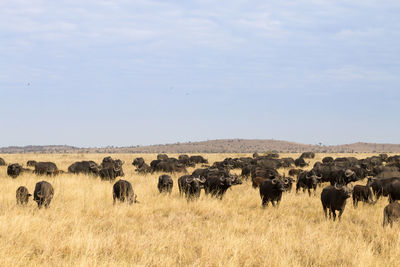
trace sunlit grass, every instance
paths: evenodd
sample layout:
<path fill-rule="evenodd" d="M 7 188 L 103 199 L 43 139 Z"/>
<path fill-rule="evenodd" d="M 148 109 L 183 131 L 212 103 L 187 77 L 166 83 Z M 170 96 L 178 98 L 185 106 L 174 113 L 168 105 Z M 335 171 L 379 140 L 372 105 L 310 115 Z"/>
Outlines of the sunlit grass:
<path fill-rule="evenodd" d="M 188 202 L 179 196 L 177 184 L 178 175 L 173 175 L 174 186 L 172 195 L 159 195 L 157 188 L 158 174 L 144 176 L 136 174 L 131 162 L 138 155 L 119 154 L 110 156 L 124 160 L 125 179 L 131 182 L 141 204 L 129 206 L 124 204 L 112 205 L 112 184 L 89 176 L 64 174 L 56 177 L 39 177 L 32 174 L 25 174 L 13 180 L 6 175 L 6 167 L 0 167 L 1 186 L 0 191 L 0 266 L 31 265 L 46 264 L 56 266 L 129 266 L 133 265 L 154 266 L 198 265 L 203 266 L 392 266 L 398 266 L 400 257 L 400 243 L 399 226 L 395 224 L 393 228 L 382 229 L 383 208 L 388 202 L 383 198 L 375 206 L 361 204 L 354 210 L 350 199 L 340 222 L 325 221 L 320 200 L 321 187 L 315 196 L 306 194 L 285 193 L 279 208 L 262 208 L 258 190 L 253 189 L 250 182 L 246 182 L 227 191 L 222 201 L 202 195 L 198 201 Z M 20 185 L 25 185 L 32 194 L 36 182 L 46 180 L 54 186 L 55 194 L 49 209 L 38 210 L 36 203 L 31 200 L 26 207 L 16 206 L 15 191 Z M 98 162 L 106 155 L 92 154 L 43 155 L 18 154 L 14 155 L 0 155 L 9 163 L 25 163 L 30 159 L 55 162 L 60 169 L 67 170 L 68 166 L 78 160 L 94 160 Z M 202 154 L 212 162 L 229 157 L 243 156 L 240 154 Z M 155 154 L 142 155 L 148 163 L 155 158 Z M 325 156 L 318 154 L 311 164 Z M 280 156 L 298 157 L 298 154 L 284 154 Z M 372 154 L 356 154 L 360 158 Z M 339 154 L 329 154 L 335 157 Z"/>

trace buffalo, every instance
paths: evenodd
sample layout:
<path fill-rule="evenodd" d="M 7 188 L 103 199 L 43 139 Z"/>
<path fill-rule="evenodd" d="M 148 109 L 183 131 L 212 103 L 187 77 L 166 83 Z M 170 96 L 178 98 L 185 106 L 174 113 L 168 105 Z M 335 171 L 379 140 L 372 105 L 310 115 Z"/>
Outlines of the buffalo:
<path fill-rule="evenodd" d="M 396 202 L 392 202 L 394 203 L 391 203 L 386 206 L 385 206 L 383 214 L 383 227 L 384 227 L 389 224 L 392 228 L 393 222 L 394 220 L 398 220 L 400 217 L 400 203 Z"/>
<path fill-rule="evenodd" d="M 173 181 L 171 177 L 172 176 L 166 175 L 161 175 L 160 177 L 159 175 L 158 185 L 158 189 L 160 193 L 166 192 L 170 194 L 171 194 L 173 186 Z"/>
<path fill-rule="evenodd" d="M 352 196 L 353 202 L 353 206 L 356 207 L 358 206 L 358 202 L 360 201 L 368 203 L 372 203 L 372 193 L 370 187 L 361 185 L 355 185 L 353 189 Z"/>
<path fill-rule="evenodd" d="M 387 196 L 391 194 L 391 192 L 393 197 L 394 197 L 396 192 L 392 192 L 392 190 L 396 189 L 396 186 L 392 187 L 391 184 L 394 183 L 398 184 L 400 181 L 400 177 L 393 177 L 389 178 L 380 179 L 372 178 L 368 178 L 368 181 L 367 186 L 372 188 L 372 190 L 377 200 L 382 196 Z"/>
<path fill-rule="evenodd" d="M 17 163 L 13 163 L 15 164 L 10 164 L 7 168 L 7 175 L 13 178 L 15 178 L 19 176 L 23 170 L 22 166 Z"/>
<path fill-rule="evenodd" d="M 27 166 L 34 167 L 37 162 L 34 160 L 28 160 L 26 164 Z"/>
<path fill-rule="evenodd" d="M 190 156 L 190 162 L 194 163 L 195 164 L 200 164 L 200 163 L 204 164 L 208 164 L 208 160 L 203 157 L 199 155 L 193 155 L 195 156 Z"/>
<path fill-rule="evenodd" d="M 171 158 L 166 159 L 168 160 L 154 160 L 150 163 L 151 173 L 158 172 L 168 172 L 166 173 L 182 172 L 187 173 L 187 171 L 184 165 L 178 162 L 178 160 Z"/>
<path fill-rule="evenodd" d="M 260 186 L 259 193 L 260 191 L 260 196 L 262 200 L 262 206 L 264 207 L 268 206 L 268 202 L 272 202 L 271 203 L 274 207 L 276 202 L 277 207 L 281 201 L 282 193 L 287 190 L 287 186 L 288 182 L 285 183 L 285 182 L 278 178 L 275 178 L 271 180 L 269 179 L 265 180 Z"/>
<path fill-rule="evenodd" d="M 300 167 L 302 168 L 308 166 L 308 163 L 303 159 L 305 158 L 301 158 L 301 157 L 295 160 L 295 165 L 296 167 Z"/>
<path fill-rule="evenodd" d="M 184 175 L 178 179 L 178 184 L 180 195 L 186 194 L 185 195 L 185 196 L 188 200 L 191 199 L 195 199 L 200 197 L 201 188 L 203 188 L 203 186 L 206 180 L 205 178 L 194 177 L 191 175 Z"/>
<path fill-rule="evenodd" d="M 49 162 L 37 162 L 35 165 L 34 173 L 38 175 L 54 175 L 58 174 L 58 169 L 55 163 Z"/>
<path fill-rule="evenodd" d="M 133 162 L 132 165 L 136 166 L 136 167 L 135 171 L 139 173 L 146 174 L 151 172 L 151 169 L 149 165 L 145 163 L 144 159 L 141 156 L 140 158 L 136 158 Z"/>
<path fill-rule="evenodd" d="M 83 161 L 79 162 L 76 162 L 71 165 L 68 167 L 68 171 L 69 173 L 78 174 L 82 173 L 83 174 L 88 174 L 95 175 L 95 176 L 99 175 L 101 167 L 98 164 L 93 161 Z"/>
<path fill-rule="evenodd" d="M 26 205 L 28 202 L 30 196 L 32 196 L 29 192 L 27 188 L 24 186 L 20 186 L 16 191 L 16 200 L 18 205 Z"/>
<path fill-rule="evenodd" d="M 314 191 L 314 196 L 316 193 L 316 189 L 319 182 L 320 184 L 321 178 L 321 176 L 318 176 L 314 173 L 316 172 L 310 171 L 309 172 L 303 171 L 305 172 L 301 172 L 298 176 L 296 186 L 296 192 L 297 194 L 301 187 L 302 189 L 303 187 L 303 192 L 307 189 L 309 196 L 311 196 L 311 189 L 315 190 Z"/>
<path fill-rule="evenodd" d="M 116 177 L 124 176 L 124 174 L 122 166 L 124 164 L 121 160 L 117 159 L 115 159 L 115 160 L 110 157 L 105 157 L 102 162 L 101 165 L 101 169 L 99 173 L 100 176 L 102 180 L 107 180 L 111 181 L 116 179 Z"/>
<path fill-rule="evenodd" d="M 333 163 L 334 161 L 334 159 L 332 157 L 328 156 L 329 157 L 324 157 L 322 160 L 323 163 Z"/>
<path fill-rule="evenodd" d="M 118 180 L 113 186 L 113 203 L 115 206 L 117 198 L 120 202 L 125 202 L 126 200 L 128 204 L 138 203 L 137 199 L 136 201 L 137 196 L 134 192 L 132 186 L 130 182 L 125 180 Z"/>
<path fill-rule="evenodd" d="M 141 157 L 137 158 L 136 157 L 132 163 L 132 165 L 137 167 L 140 166 L 145 163 L 144 159 Z"/>
<path fill-rule="evenodd" d="M 243 184 L 242 183 L 242 181 L 236 176 L 225 177 L 223 176 L 208 176 L 204 184 L 204 188 L 205 194 L 209 194 L 210 193 L 211 195 L 216 197 L 222 199 L 227 190 L 233 185 Z"/>
<path fill-rule="evenodd" d="M 6 166 L 6 163 L 4 159 L 0 157 L 0 166 Z"/>
<path fill-rule="evenodd" d="M 313 159 L 315 157 L 315 153 L 313 152 L 303 152 L 300 157 L 301 158 L 306 159 L 304 158 Z"/>
<path fill-rule="evenodd" d="M 159 160 L 163 161 L 168 159 L 168 155 L 166 154 L 158 154 L 157 156 L 157 160 Z"/>
<path fill-rule="evenodd" d="M 37 183 L 36 184 L 34 192 L 34 198 L 33 200 L 37 202 L 39 209 L 44 205 L 46 209 L 49 206 L 52 199 L 54 195 L 54 190 L 51 184 L 46 181 L 41 181 Z"/>
<path fill-rule="evenodd" d="M 325 187 L 322 191 L 321 196 L 321 200 L 325 216 L 326 219 L 327 217 L 327 209 L 329 209 L 329 216 L 330 220 L 332 214 L 334 222 L 336 218 L 336 212 L 334 211 L 338 210 L 339 212 L 338 217 L 340 221 L 340 219 L 345 208 L 347 197 L 348 199 L 351 195 L 351 190 L 345 185 L 337 186 L 339 185 L 331 186 L 333 185 Z"/>

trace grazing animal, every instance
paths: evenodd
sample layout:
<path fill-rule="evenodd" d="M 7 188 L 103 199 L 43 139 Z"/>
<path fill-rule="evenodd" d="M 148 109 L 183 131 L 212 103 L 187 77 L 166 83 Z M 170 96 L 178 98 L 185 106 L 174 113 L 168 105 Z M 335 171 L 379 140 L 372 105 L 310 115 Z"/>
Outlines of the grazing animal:
<path fill-rule="evenodd" d="M 173 186 L 173 181 L 171 177 L 172 176 L 166 175 L 161 175 L 160 177 L 159 175 L 158 185 L 158 189 L 160 193 L 166 192 L 167 193 L 171 194 Z"/>
<path fill-rule="evenodd" d="M 271 180 L 269 179 L 265 180 L 260 186 L 259 193 L 260 191 L 260 196 L 262 200 L 262 206 L 264 207 L 268 206 L 268 202 L 271 202 L 272 205 L 275 206 L 275 201 L 278 207 L 281 200 L 282 194 L 286 189 L 287 191 L 287 186 L 288 182 L 285 182 L 278 178 L 275 178 Z"/>
<path fill-rule="evenodd" d="M 46 209 L 49 206 L 52 199 L 54 195 L 54 190 L 51 184 L 46 181 L 41 181 L 37 183 L 36 184 L 34 192 L 34 198 L 33 200 L 37 202 L 39 209 L 44 205 Z"/>
<path fill-rule="evenodd" d="M 38 162 L 33 166 L 35 166 L 34 173 L 38 175 L 54 175 L 58 174 L 58 169 L 55 163 L 49 162 Z"/>
<path fill-rule="evenodd" d="M 396 198 L 397 193 L 396 195 L 393 191 L 393 194 L 392 191 L 397 189 L 395 188 L 398 186 L 391 187 L 391 184 L 394 183 L 398 184 L 400 181 L 400 177 L 394 177 L 390 178 L 378 179 L 372 178 L 368 178 L 368 181 L 367 186 L 371 187 L 373 192 L 376 197 L 376 201 L 377 200 L 382 196 L 387 196 L 391 194 L 392 192 L 392 197 Z"/>
<path fill-rule="evenodd" d="M 338 216 L 340 221 L 341 216 L 344 211 L 346 203 L 347 197 L 348 199 L 351 195 L 351 190 L 345 185 L 340 186 L 334 185 L 336 186 L 328 186 L 323 189 L 321 195 L 321 200 L 325 216 L 327 219 L 327 209 L 329 209 L 329 216 L 330 220 L 332 214 L 334 222 L 336 218 L 336 214 L 335 211 L 338 210 L 339 212 Z"/>
<path fill-rule="evenodd" d="M 7 175 L 13 178 L 15 178 L 19 176 L 23 171 L 23 170 L 22 166 L 17 163 L 13 163 L 15 164 L 10 164 L 7 168 Z"/>
<path fill-rule="evenodd" d="M 358 206 L 358 202 L 361 201 L 367 203 L 372 203 L 372 193 L 370 187 L 361 185 L 355 185 L 353 189 L 352 196 L 353 202 L 353 206 L 356 208 Z"/>
<path fill-rule="evenodd" d="M 188 200 L 192 199 L 196 199 L 200 197 L 201 188 L 202 188 L 206 180 L 207 179 L 203 178 L 194 177 L 191 175 L 184 175 L 178 179 L 178 184 L 180 195 L 186 194 L 185 195 L 185 196 Z"/>
<path fill-rule="evenodd" d="M 132 163 L 132 165 L 138 167 L 145 163 L 144 159 L 141 157 L 137 158 L 136 157 Z"/>
<path fill-rule="evenodd" d="M 191 162 L 195 164 L 200 164 L 200 163 L 204 164 L 208 164 L 208 160 L 199 155 L 193 155 L 195 156 L 190 156 L 190 162 Z"/>
<path fill-rule="evenodd" d="M 209 194 L 210 193 L 211 195 L 219 198 L 222 199 L 227 190 L 233 185 L 240 184 L 242 184 L 242 181 L 235 176 L 236 177 L 224 177 L 210 176 L 212 177 L 207 177 L 205 182 L 204 185 L 205 194 Z"/>
<path fill-rule="evenodd" d="M 26 165 L 32 167 L 34 167 L 37 162 L 34 160 L 28 160 Z"/>
<path fill-rule="evenodd" d="M 300 158 L 311 158 L 311 159 L 315 157 L 315 153 L 313 152 L 305 152 L 301 154 Z"/>
<path fill-rule="evenodd" d="M 334 161 L 333 157 L 327 156 L 329 157 L 324 157 L 322 160 L 323 163 L 333 163 Z"/>
<path fill-rule="evenodd" d="M 301 157 L 295 160 L 295 165 L 296 167 L 300 167 L 302 168 L 308 166 L 308 163 L 304 160 L 305 159 Z"/>
<path fill-rule="evenodd" d="M 4 159 L 2 158 L 0 158 L 0 166 L 6 166 L 6 163 Z"/>
<path fill-rule="evenodd" d="M 321 176 L 317 176 L 314 171 L 304 172 L 306 171 L 302 172 L 298 175 L 296 186 L 296 192 L 297 194 L 301 187 L 302 189 L 303 187 L 303 192 L 307 189 L 309 196 L 311 196 L 311 189 L 315 190 L 314 191 L 314 196 L 316 193 L 316 189 L 318 184 L 321 180 Z"/>
<path fill-rule="evenodd" d="M 157 160 L 159 160 L 164 161 L 168 159 L 168 155 L 166 154 L 158 154 L 157 156 Z"/>
<path fill-rule="evenodd" d="M 80 162 L 76 162 L 71 165 L 68 167 L 68 171 L 69 173 L 78 174 L 82 173 L 83 174 L 88 174 L 95 175 L 95 176 L 99 175 L 100 170 L 100 166 L 96 163 L 93 161 L 82 161 Z"/>
<path fill-rule="evenodd" d="M 399 219 L 400 217 L 400 203 L 396 202 L 394 202 L 389 204 L 384 208 L 383 215 L 383 227 L 384 227 L 389 224 L 390 224 L 391 228 L 393 224 L 393 221 Z"/>
<path fill-rule="evenodd" d="M 28 202 L 30 196 L 32 196 L 29 192 L 27 188 L 24 186 L 20 186 L 16 191 L 16 198 L 17 204 L 22 205 L 26 205 Z"/>
<path fill-rule="evenodd" d="M 125 180 L 118 180 L 113 186 L 113 203 L 115 206 L 117 198 L 120 202 L 125 202 L 126 200 L 128 204 L 138 203 L 137 199 L 136 201 L 137 196 L 134 192 L 132 186 L 130 182 Z"/>

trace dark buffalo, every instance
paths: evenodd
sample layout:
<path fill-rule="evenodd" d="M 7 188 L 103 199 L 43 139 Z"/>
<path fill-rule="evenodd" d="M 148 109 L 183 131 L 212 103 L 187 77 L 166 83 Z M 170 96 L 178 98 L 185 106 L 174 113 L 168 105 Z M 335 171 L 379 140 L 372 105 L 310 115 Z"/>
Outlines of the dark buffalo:
<path fill-rule="evenodd" d="M 300 167 L 302 168 L 308 166 L 308 163 L 303 159 L 305 158 L 299 158 L 295 160 L 295 165 L 296 167 Z"/>
<path fill-rule="evenodd" d="M 356 208 L 358 206 L 358 202 L 361 201 L 367 203 L 372 203 L 372 193 L 370 187 L 361 185 L 355 185 L 353 189 L 352 196 L 353 202 L 353 206 Z"/>
<path fill-rule="evenodd" d="M 120 169 L 113 167 L 109 167 L 107 168 L 102 168 L 99 173 L 101 180 L 110 181 L 112 181 L 116 179 L 116 177 L 122 176 L 120 175 L 119 175 L 121 171 Z"/>
<path fill-rule="evenodd" d="M 334 211 L 338 210 L 339 212 L 338 216 L 340 221 L 340 219 L 342 214 L 345 208 L 347 197 L 348 199 L 351 195 L 351 190 L 346 186 L 345 185 L 341 186 L 338 186 L 334 185 L 336 186 L 331 186 L 325 187 L 322 191 L 321 196 L 321 200 L 325 216 L 326 219 L 327 217 L 327 209 L 329 209 L 329 216 L 330 220 L 332 214 L 334 222 L 336 218 L 336 212 Z"/>
<path fill-rule="evenodd" d="M 311 189 L 315 190 L 314 191 L 314 196 L 316 193 L 316 189 L 319 182 L 320 184 L 321 178 L 321 176 L 317 176 L 314 171 L 303 171 L 305 172 L 301 172 L 298 176 L 296 186 L 296 192 L 297 194 L 301 187 L 302 189 L 303 187 L 303 192 L 307 189 L 309 196 L 311 196 Z"/>
<path fill-rule="evenodd" d="M 323 163 L 333 163 L 334 161 L 333 157 L 324 157 L 322 160 Z"/>
<path fill-rule="evenodd" d="M 384 227 L 389 224 L 390 224 L 391 228 L 393 224 L 393 221 L 398 220 L 400 217 L 400 203 L 396 202 L 394 202 L 389 204 L 384 208 L 383 217 L 383 227 Z"/>
<path fill-rule="evenodd" d="M 236 176 L 225 177 L 221 176 L 208 176 L 205 181 L 204 186 L 205 194 L 209 194 L 210 193 L 211 195 L 216 197 L 222 199 L 224 195 L 229 188 L 234 185 L 242 184 L 242 181 Z"/>
<path fill-rule="evenodd" d="M 249 177 L 251 173 L 251 169 L 250 165 L 247 165 L 243 167 L 241 172 L 241 176 L 245 178 L 245 179 L 249 179 L 247 178 Z"/>
<path fill-rule="evenodd" d="M 179 155 L 178 158 L 178 162 L 184 166 L 187 167 L 195 167 L 195 163 L 190 161 L 190 157 L 187 155 Z"/>
<path fill-rule="evenodd" d="M 55 163 L 51 162 L 37 162 L 35 165 L 34 173 L 38 175 L 54 175 L 58 174 L 58 169 Z"/>
<path fill-rule="evenodd" d="M 125 202 L 126 200 L 128 204 L 138 203 L 137 199 L 136 201 L 137 196 L 134 192 L 132 186 L 130 182 L 125 180 L 118 180 L 113 186 L 113 203 L 115 206 L 117 198 L 120 202 Z"/>
<path fill-rule="evenodd" d="M 288 168 L 292 166 L 293 165 L 295 165 L 295 162 L 293 158 L 282 158 L 281 161 L 281 166 L 285 168 Z"/>
<path fill-rule="evenodd" d="M 166 154 L 158 154 L 157 156 L 157 160 L 159 160 L 163 161 L 168 159 L 168 155 Z"/>
<path fill-rule="evenodd" d="M 34 160 L 28 160 L 26 164 L 27 166 L 34 167 L 37 162 Z"/>
<path fill-rule="evenodd" d="M 259 193 L 260 191 L 260 196 L 262 200 L 262 206 L 264 207 L 268 206 L 268 202 L 271 202 L 274 207 L 275 205 L 275 201 L 278 206 L 281 200 L 282 194 L 286 189 L 287 191 L 287 184 L 279 178 L 276 178 L 271 180 L 269 179 L 265 180 L 260 186 Z"/>
<path fill-rule="evenodd" d="M 7 172 L 8 176 L 13 177 L 11 178 L 15 178 L 19 176 L 23 171 L 23 170 L 22 166 L 17 163 L 13 163 L 15 164 L 10 164 L 7 168 Z"/>
<path fill-rule="evenodd" d="M 166 175 L 161 175 L 160 177 L 159 175 L 158 185 L 158 189 L 160 193 L 166 192 L 170 194 L 171 194 L 173 186 L 173 181 L 171 177 L 172 176 Z"/>
<path fill-rule="evenodd" d="M 208 164 L 208 160 L 203 157 L 199 155 L 193 155 L 195 156 L 190 156 L 190 162 L 197 164 Z"/>
<path fill-rule="evenodd" d="M 303 152 L 300 157 L 301 158 L 305 159 L 303 158 L 313 159 L 315 157 L 315 153 L 313 152 Z"/>
<path fill-rule="evenodd" d="M 27 188 L 23 186 L 20 186 L 16 191 L 16 198 L 17 204 L 22 205 L 26 205 L 28 202 L 30 196 L 32 196 L 29 192 Z"/>
<path fill-rule="evenodd" d="M 111 181 L 116 179 L 116 177 L 120 177 L 124 176 L 124 174 L 122 166 L 124 163 L 119 159 L 115 159 L 115 160 L 110 157 L 105 157 L 102 162 L 101 165 L 101 169 L 99 173 L 100 176 L 102 180 L 107 180 Z"/>
<path fill-rule="evenodd" d="M 34 192 L 34 198 L 33 200 L 37 202 L 39 209 L 44 205 L 46 209 L 49 206 L 52 199 L 54 195 L 54 190 L 51 184 L 45 181 L 42 181 L 37 183 L 36 184 Z"/>
<path fill-rule="evenodd" d="M 78 174 L 82 173 L 83 174 L 88 174 L 95 175 L 95 176 L 99 175 L 101 167 L 98 164 L 93 161 L 83 161 L 79 162 L 76 162 L 71 165 L 68 167 L 68 171 L 69 173 Z"/>
<path fill-rule="evenodd" d="M 184 175 L 178 179 L 178 184 L 180 195 L 186 194 L 185 195 L 188 200 L 191 199 L 199 198 L 200 196 L 201 189 L 205 183 L 206 179 L 204 178 L 193 177 L 192 175 Z"/>
<path fill-rule="evenodd" d="M 141 157 L 137 158 L 136 157 L 132 163 L 132 165 L 138 167 L 144 164 L 145 162 L 143 158 Z"/>
<path fill-rule="evenodd" d="M 347 170 L 341 169 L 333 171 L 330 174 L 329 181 L 331 185 L 336 185 L 334 184 L 342 185 L 346 185 L 350 183 L 350 182 L 354 182 L 359 180 L 355 172 L 350 169 L 345 169 Z"/>
<path fill-rule="evenodd" d="M 367 186 L 372 188 L 372 190 L 377 200 L 382 196 L 388 196 L 391 192 L 392 189 L 391 184 L 394 183 L 398 184 L 400 181 L 400 177 L 393 177 L 389 178 L 380 179 L 372 178 L 368 178 L 368 181 Z"/>
<path fill-rule="evenodd" d="M 2 158 L 0 158 L 0 166 L 6 166 L 6 163 L 4 159 Z"/>
<path fill-rule="evenodd" d="M 182 172 L 187 173 L 187 171 L 185 167 L 181 164 L 174 161 L 157 161 L 159 160 L 151 162 L 151 167 L 150 165 L 151 171 L 152 173 L 157 172 L 168 172 L 166 173 Z"/>
<path fill-rule="evenodd" d="M 133 161 L 132 165 L 136 166 L 136 167 L 135 171 L 139 173 L 146 174 L 151 172 L 151 169 L 149 165 L 145 163 L 144 159 L 140 157 L 141 158 L 137 158 Z"/>

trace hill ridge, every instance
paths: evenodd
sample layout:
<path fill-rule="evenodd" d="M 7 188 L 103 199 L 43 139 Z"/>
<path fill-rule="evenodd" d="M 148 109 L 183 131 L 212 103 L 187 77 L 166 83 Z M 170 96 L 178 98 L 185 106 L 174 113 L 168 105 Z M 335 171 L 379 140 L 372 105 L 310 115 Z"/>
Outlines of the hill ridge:
<path fill-rule="evenodd" d="M 339 145 L 313 145 L 281 140 L 267 139 L 218 139 L 192 142 L 180 142 L 168 144 L 160 144 L 141 146 L 132 146 L 116 147 L 112 146 L 102 147 L 94 147 L 84 148 L 66 145 L 44 145 L 12 146 L 0 148 L 0 153 L 93 153 L 248 153 L 273 151 L 290 153 L 310 151 L 325 153 L 376 153 L 382 152 L 395 153 L 400 153 L 400 144 L 385 144 L 361 142 Z"/>

